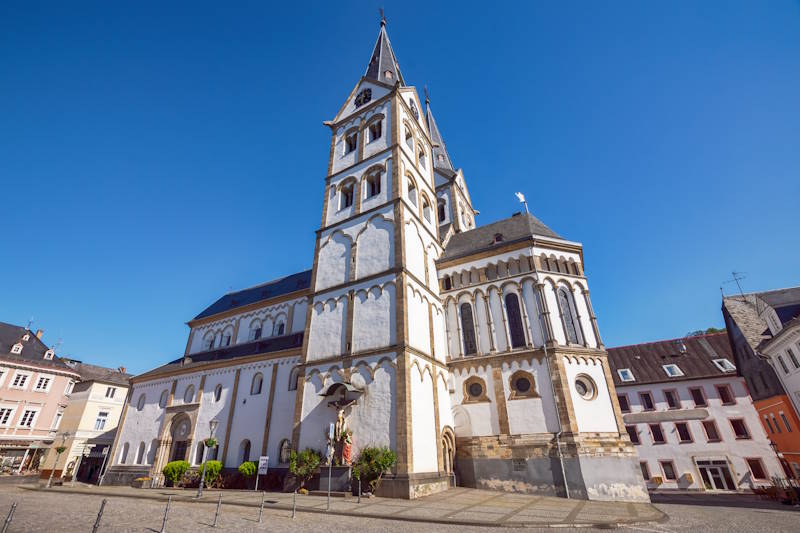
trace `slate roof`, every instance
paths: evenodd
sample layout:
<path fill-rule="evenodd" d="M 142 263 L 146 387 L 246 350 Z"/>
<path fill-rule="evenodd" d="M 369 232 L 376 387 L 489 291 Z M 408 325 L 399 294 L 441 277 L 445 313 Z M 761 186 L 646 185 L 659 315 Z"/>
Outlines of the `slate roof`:
<path fill-rule="evenodd" d="M 516 242 L 527 240 L 534 236 L 549 237 L 562 239 L 561 237 L 533 215 L 517 213 L 509 218 L 467 231 L 454 234 L 448 242 L 444 252 L 438 262 L 442 262 L 476 253 Z M 502 236 L 502 241 L 496 243 L 494 237 L 498 234 Z"/>
<path fill-rule="evenodd" d="M 772 337 L 768 324 L 760 315 L 769 306 L 775 310 L 783 326 L 787 326 L 791 322 L 800 316 L 800 286 L 782 289 L 723 297 L 723 305 L 740 330 L 750 346 L 755 352 L 764 343 L 768 342 Z"/>
<path fill-rule="evenodd" d="M 192 354 L 187 357 L 181 357 L 162 366 L 139 375 L 135 379 L 148 378 L 175 370 L 191 368 L 201 366 L 218 361 L 230 360 L 257 354 L 263 354 L 283 350 L 302 347 L 304 333 L 300 332 L 282 336 L 263 339 L 247 343 L 234 345 L 229 347 Z"/>
<path fill-rule="evenodd" d="M 64 362 L 78 373 L 81 377 L 81 381 L 96 381 L 104 383 L 116 384 L 125 386 L 129 386 L 129 381 L 134 375 L 123 372 L 119 369 L 113 369 L 85 363 L 76 360 L 64 359 Z"/>
<path fill-rule="evenodd" d="M 59 357 L 55 356 L 50 360 L 44 359 L 44 354 L 49 348 L 32 332 L 23 327 L 1 322 L 0 323 L 0 356 L 5 360 L 22 364 L 32 364 L 40 367 L 51 368 L 57 370 L 74 372 L 71 368 L 64 363 Z M 19 354 L 11 354 L 12 347 L 19 342 L 23 344 L 22 352 Z M 29 334 L 29 341 L 22 340 L 26 333 Z"/>
<path fill-rule="evenodd" d="M 426 120 L 434 147 L 433 149 L 434 163 L 435 168 L 448 171 L 448 174 L 454 174 L 455 172 L 444 142 L 432 113 L 430 106 L 429 98 L 426 95 Z M 444 161 L 440 161 L 440 155 L 444 157 Z"/>
<path fill-rule="evenodd" d="M 389 40 L 385 27 L 385 20 L 382 20 L 379 35 L 365 73 L 366 78 L 392 85 L 399 81 L 401 86 L 405 86 L 404 80 Z M 391 79 L 385 76 L 385 71 L 389 71 L 393 74 Z"/>
<path fill-rule="evenodd" d="M 713 359 L 727 359 L 734 365 L 734 358 L 726 332 L 716 333 L 613 348 L 608 349 L 608 357 L 615 386 L 620 387 L 642 384 L 692 380 L 736 375 L 735 371 L 723 372 L 713 363 Z M 684 374 L 684 376 L 669 378 L 661 365 L 676 364 Z M 617 370 L 630 368 L 636 381 L 621 381 Z M 681 354 L 679 343 L 683 342 L 687 352 Z"/>
<path fill-rule="evenodd" d="M 196 316 L 194 320 L 200 319 L 233 309 L 293 292 L 310 288 L 311 270 L 301 272 L 238 291 L 226 294 Z"/>

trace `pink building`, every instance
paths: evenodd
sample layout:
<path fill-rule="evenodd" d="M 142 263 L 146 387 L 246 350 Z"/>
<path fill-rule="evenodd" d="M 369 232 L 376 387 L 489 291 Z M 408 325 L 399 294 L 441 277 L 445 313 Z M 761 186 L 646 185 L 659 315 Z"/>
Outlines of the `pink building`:
<path fill-rule="evenodd" d="M 59 426 L 70 392 L 80 376 L 53 353 L 41 340 L 41 329 L 34 334 L 26 328 L 0 322 L 0 468 L 6 471 L 38 470 L 41 459 L 56 440 Z"/>

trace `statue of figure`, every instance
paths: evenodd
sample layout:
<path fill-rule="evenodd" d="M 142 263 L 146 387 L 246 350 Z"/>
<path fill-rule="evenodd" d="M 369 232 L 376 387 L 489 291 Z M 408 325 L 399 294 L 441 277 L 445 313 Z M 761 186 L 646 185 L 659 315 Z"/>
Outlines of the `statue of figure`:
<path fill-rule="evenodd" d="M 352 430 L 346 429 L 343 437 L 342 452 L 342 464 L 349 466 L 352 464 Z"/>
<path fill-rule="evenodd" d="M 341 441 L 343 437 L 346 430 L 346 426 L 344 418 L 344 408 L 339 408 L 337 418 L 334 429 L 334 440 L 337 442 Z"/>

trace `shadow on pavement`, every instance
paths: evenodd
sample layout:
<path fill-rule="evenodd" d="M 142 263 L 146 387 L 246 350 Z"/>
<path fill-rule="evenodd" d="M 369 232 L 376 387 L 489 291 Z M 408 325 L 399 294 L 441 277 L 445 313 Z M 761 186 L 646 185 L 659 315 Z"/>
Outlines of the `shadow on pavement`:
<path fill-rule="evenodd" d="M 677 494 L 651 493 L 650 495 L 652 504 L 668 504 L 691 505 L 711 507 L 725 507 L 746 508 L 791 511 L 800 511 L 800 507 L 794 507 L 788 504 L 784 504 L 771 500 L 762 499 L 757 496 L 749 494 L 707 494 L 701 493 L 693 494 L 683 493 Z"/>

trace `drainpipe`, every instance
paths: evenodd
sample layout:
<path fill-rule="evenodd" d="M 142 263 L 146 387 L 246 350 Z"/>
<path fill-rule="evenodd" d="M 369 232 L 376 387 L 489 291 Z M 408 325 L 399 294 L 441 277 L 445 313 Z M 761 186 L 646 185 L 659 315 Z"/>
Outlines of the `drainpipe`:
<path fill-rule="evenodd" d="M 539 316 L 537 320 L 543 344 L 544 355 L 548 365 L 548 371 L 550 375 L 549 381 L 553 400 L 556 418 L 558 425 L 558 430 L 555 435 L 557 446 L 557 450 L 563 482 L 567 499 L 570 499 L 569 487 L 565 472 L 564 461 L 560 438 L 563 432 L 563 428 L 560 419 L 560 415 L 556 399 L 555 391 L 553 383 L 553 373 L 547 348 L 547 342 L 541 322 L 541 309 L 537 309 Z M 535 259 L 535 250 L 536 240 L 534 237 L 531 249 L 531 254 L 533 270 L 537 283 L 539 280 L 539 275 Z M 545 295 L 542 293 L 540 296 L 543 301 Z M 535 287 L 533 291 L 538 291 Z M 539 306 L 537 301 L 537 308 Z"/>

